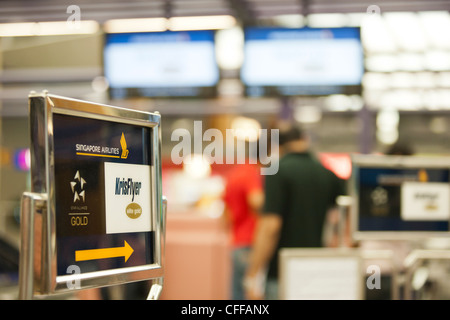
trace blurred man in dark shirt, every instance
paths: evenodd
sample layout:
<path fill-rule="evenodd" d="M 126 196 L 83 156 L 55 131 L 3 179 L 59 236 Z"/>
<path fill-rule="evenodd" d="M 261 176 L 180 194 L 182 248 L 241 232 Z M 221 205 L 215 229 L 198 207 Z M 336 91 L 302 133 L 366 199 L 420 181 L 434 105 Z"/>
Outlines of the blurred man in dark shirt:
<path fill-rule="evenodd" d="M 277 299 L 278 253 L 280 248 L 322 247 L 322 233 L 328 210 L 336 204 L 336 197 L 345 194 L 345 184 L 333 173 L 324 167 L 309 151 L 309 141 L 302 131 L 294 127 L 284 132 L 280 132 L 280 146 L 284 151 L 284 155 L 280 160 L 278 173 L 265 177 L 265 202 L 259 222 L 255 239 L 250 265 L 247 271 L 245 282 L 247 297 L 251 299 L 263 299 L 263 294 L 261 276 L 267 269 L 267 286 L 266 299 Z"/>

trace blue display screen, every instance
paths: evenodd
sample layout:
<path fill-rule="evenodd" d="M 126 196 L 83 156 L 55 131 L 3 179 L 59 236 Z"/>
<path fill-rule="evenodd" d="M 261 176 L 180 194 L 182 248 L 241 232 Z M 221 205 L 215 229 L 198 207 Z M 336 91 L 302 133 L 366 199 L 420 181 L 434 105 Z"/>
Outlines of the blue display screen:
<path fill-rule="evenodd" d="M 351 94 L 359 94 L 361 90 L 361 83 L 364 72 L 364 61 L 359 28 L 304 28 L 298 29 L 276 28 L 254 28 L 245 28 L 244 61 L 240 75 L 248 96 L 285 96 L 308 95 Z"/>
<path fill-rule="evenodd" d="M 110 34 L 106 35 L 104 51 L 104 72 L 109 84 L 111 98 L 144 97 L 210 97 L 216 94 L 216 86 L 219 80 L 219 70 L 216 60 L 214 36 L 214 32 L 210 30 L 197 31 L 161 32 Z"/>

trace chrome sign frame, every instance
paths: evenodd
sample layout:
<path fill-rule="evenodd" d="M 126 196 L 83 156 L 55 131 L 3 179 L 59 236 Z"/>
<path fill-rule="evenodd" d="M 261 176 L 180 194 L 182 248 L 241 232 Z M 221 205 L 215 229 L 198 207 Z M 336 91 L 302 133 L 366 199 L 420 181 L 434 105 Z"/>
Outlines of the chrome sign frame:
<path fill-rule="evenodd" d="M 66 284 L 76 281 L 78 285 L 75 289 L 82 289 L 106 286 L 150 279 L 154 280 L 149 298 L 158 298 L 161 290 L 164 272 L 164 256 L 166 200 L 162 193 L 161 170 L 161 117 L 159 113 L 150 113 L 73 99 L 50 94 L 45 91 L 39 94 L 32 92 L 29 96 L 29 108 L 31 143 L 30 149 L 31 159 L 31 192 L 25 192 L 22 197 L 21 224 L 22 247 L 20 260 L 19 281 L 19 298 L 30 299 L 34 295 L 48 295 L 67 292 L 74 289 Z M 54 123 L 53 114 L 59 114 L 126 124 L 149 128 L 149 147 L 153 149 L 150 153 L 150 202 L 151 230 L 155 234 L 152 246 L 152 264 L 64 275 L 58 275 L 57 270 L 55 187 Z M 36 236 L 40 236 L 40 240 L 35 242 Z"/>

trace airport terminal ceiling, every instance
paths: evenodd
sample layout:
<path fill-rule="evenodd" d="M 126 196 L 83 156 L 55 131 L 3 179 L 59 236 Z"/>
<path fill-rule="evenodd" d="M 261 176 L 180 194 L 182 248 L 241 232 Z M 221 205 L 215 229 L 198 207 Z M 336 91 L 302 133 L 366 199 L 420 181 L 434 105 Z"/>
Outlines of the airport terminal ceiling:
<path fill-rule="evenodd" d="M 401 0 L 397 1 L 381 0 L 374 1 L 368 0 L 360 0 L 356 1 L 348 0 L 337 1 L 333 0 L 153 0 L 149 1 L 141 0 L 122 1 L 118 0 L 102 0 L 93 2 L 86 0 L 44 0 L 38 1 L 28 0 L 10 1 L 12 0 L 2 1 L 2 9 L 0 13 L 0 23 L 19 21 L 36 21 L 37 18 L 43 21 L 48 21 L 65 19 L 65 13 L 61 8 L 66 8 L 70 5 L 77 5 L 83 8 L 83 19 L 91 19 L 101 23 L 109 19 L 128 18 L 153 17 L 197 16 L 210 15 L 231 15 L 247 24 L 257 24 L 260 20 L 279 15 L 290 14 L 337 13 L 356 13 L 365 11 L 369 6 L 374 5 L 383 8 L 383 12 L 392 11 L 427 11 L 450 10 L 450 2 L 443 0 Z"/>
<path fill-rule="evenodd" d="M 421 1 L 417 0 L 404 0 L 396 1 L 380 0 L 375 2 L 367 0 L 358 1 L 344 0 L 340 1 L 328 0 L 154 0 L 150 1 L 134 0 L 129 1 L 101 0 L 94 3 L 86 0 L 53 0 L 31 1 L 27 0 L 11 1 L 1 1 L 0 23 L 51 21 L 65 21 L 68 16 L 67 10 L 71 4 L 81 7 L 81 20 L 94 20 L 101 25 L 108 20 L 126 18 L 146 18 L 190 16 L 229 15 L 235 17 L 239 25 L 277 25 L 279 16 L 295 16 L 304 17 L 308 15 L 334 13 L 365 14 L 374 3 L 384 13 L 434 11 L 447 12 L 450 8 L 450 1 L 444 0 Z M 1 89 L 0 93 L 1 105 L 0 113 L 4 117 L 25 117 L 27 112 L 24 100 L 31 87 L 35 90 L 48 89 L 59 94 L 87 100 L 109 103 L 101 93 L 103 83 L 99 77 L 103 76 L 102 64 L 103 36 L 102 31 L 93 34 L 43 37 L 0 37 L 0 63 L 4 66 L 0 76 Z M 393 72 L 379 69 L 380 63 L 387 67 L 393 60 L 384 55 L 365 57 L 366 72 L 363 84 L 365 90 L 362 103 L 361 97 L 323 97 L 313 100 L 302 97 L 292 102 L 293 108 L 301 114 L 312 104 L 324 113 L 347 110 L 352 114 L 357 113 L 363 103 L 380 108 L 376 101 L 406 104 L 412 110 L 400 110 L 405 113 L 431 110 L 435 113 L 430 121 L 437 117 L 439 123 L 446 123 L 450 73 L 448 63 L 440 70 L 441 66 L 431 66 L 436 69 L 408 70 L 407 62 L 414 62 L 417 57 L 416 52 L 394 52 L 394 60 L 404 62 L 406 69 Z M 280 104 L 276 99 L 262 99 L 214 100 L 208 99 L 188 100 L 159 100 L 119 101 L 123 106 L 147 110 L 158 108 L 167 116 L 211 115 L 222 113 L 268 114 L 272 115 L 279 112 Z M 430 86 L 421 97 L 416 87 L 425 83 Z M 238 77 L 234 73 L 230 88 Z M 448 48 L 443 48 L 444 54 L 448 57 Z M 335 110 L 329 110 L 328 106 L 337 106 Z M 426 100 L 430 105 L 425 105 L 421 102 Z M 433 51 L 428 55 L 433 58 Z"/>

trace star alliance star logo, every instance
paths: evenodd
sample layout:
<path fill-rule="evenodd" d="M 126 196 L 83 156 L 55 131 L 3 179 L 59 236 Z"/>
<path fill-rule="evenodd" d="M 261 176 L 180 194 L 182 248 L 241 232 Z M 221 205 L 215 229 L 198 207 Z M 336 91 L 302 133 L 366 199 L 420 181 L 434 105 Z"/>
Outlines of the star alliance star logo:
<path fill-rule="evenodd" d="M 371 195 L 370 195 L 374 204 L 378 206 L 384 205 L 387 204 L 388 200 L 388 194 L 385 188 L 378 187 L 373 191 L 372 191 Z"/>
<path fill-rule="evenodd" d="M 85 202 L 85 192 L 84 187 L 86 183 L 86 182 L 80 175 L 79 171 L 77 171 L 73 181 L 70 182 L 71 189 L 73 194 L 74 194 L 73 202 L 75 203 L 77 201 L 81 201 Z"/>

